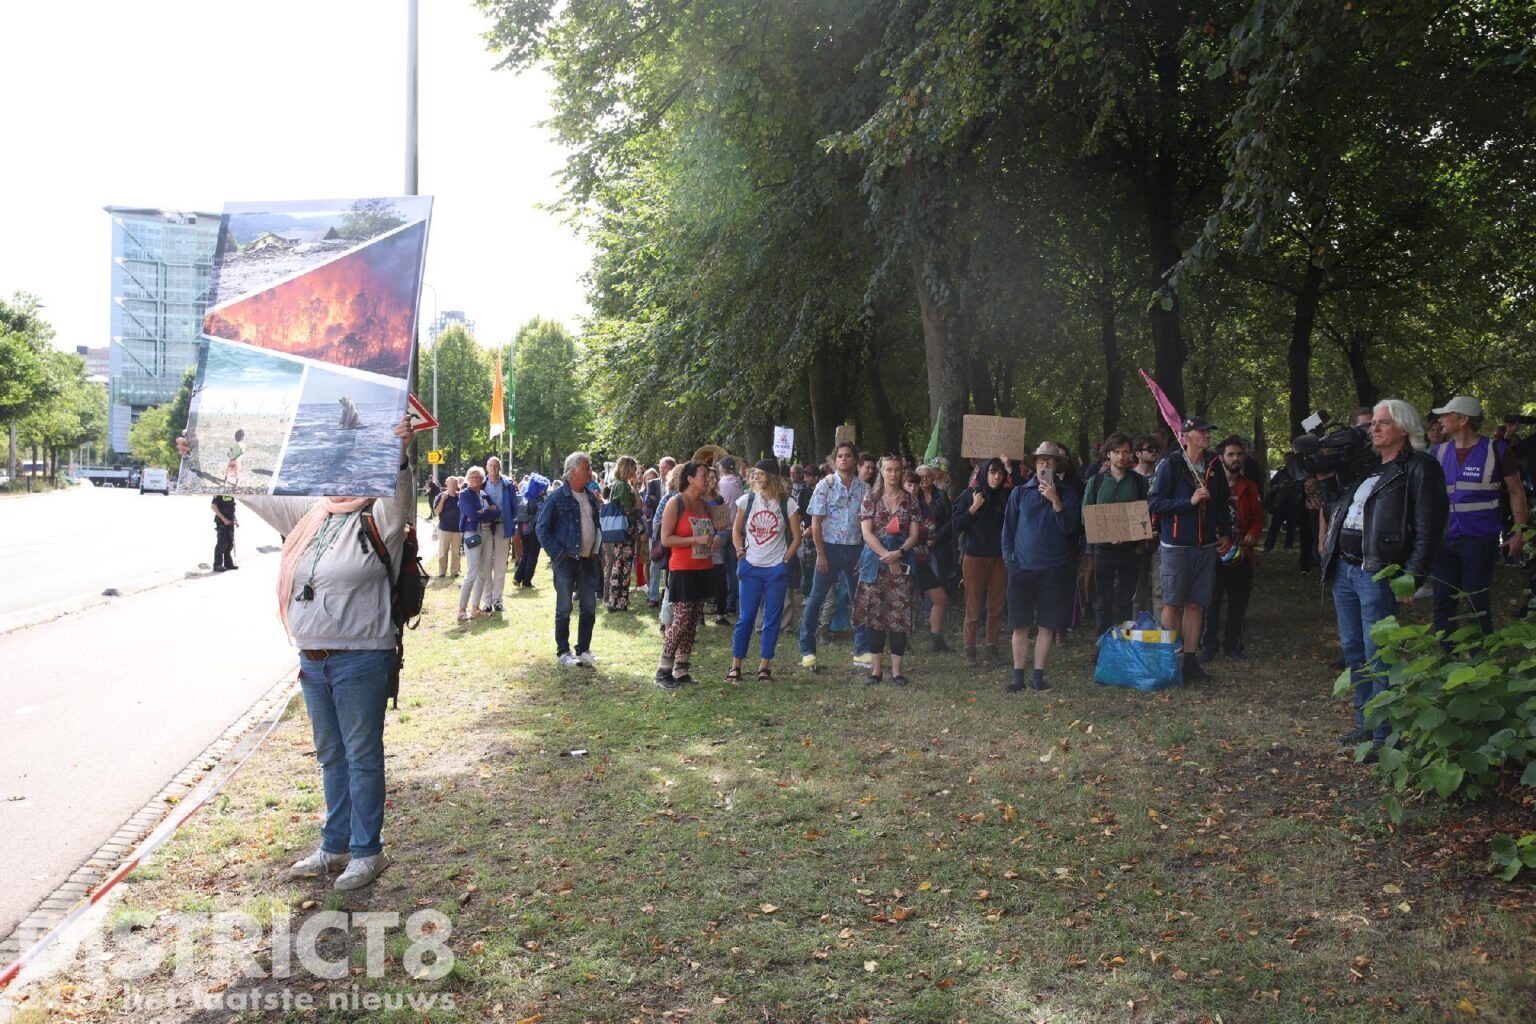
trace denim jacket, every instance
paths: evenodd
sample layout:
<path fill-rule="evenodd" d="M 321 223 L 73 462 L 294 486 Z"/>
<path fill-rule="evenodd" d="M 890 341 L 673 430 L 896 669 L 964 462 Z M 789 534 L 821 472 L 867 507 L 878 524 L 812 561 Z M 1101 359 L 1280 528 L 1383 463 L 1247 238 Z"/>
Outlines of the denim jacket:
<path fill-rule="evenodd" d="M 885 562 L 865 543 L 861 548 L 859 567 L 859 583 L 874 584 L 880 572 L 885 568 Z M 899 534 L 879 534 L 879 538 L 886 551 L 900 549 L 908 535 L 905 531 Z M 908 551 L 903 554 L 901 561 L 911 571 L 915 560 L 912 552 Z"/>
<path fill-rule="evenodd" d="M 487 478 L 484 487 L 484 492 L 495 504 L 501 512 L 501 520 L 503 535 L 509 537 L 513 534 L 518 516 L 519 500 L 515 483 L 503 475 L 495 485 Z"/>
<path fill-rule="evenodd" d="M 567 557 L 579 554 L 581 547 L 580 503 L 567 483 L 558 488 L 553 488 L 546 496 L 537 520 L 537 536 L 540 544 L 553 562 L 558 563 Z M 598 521 L 597 501 L 588 500 L 588 505 L 596 535 L 600 537 L 601 531 Z"/>

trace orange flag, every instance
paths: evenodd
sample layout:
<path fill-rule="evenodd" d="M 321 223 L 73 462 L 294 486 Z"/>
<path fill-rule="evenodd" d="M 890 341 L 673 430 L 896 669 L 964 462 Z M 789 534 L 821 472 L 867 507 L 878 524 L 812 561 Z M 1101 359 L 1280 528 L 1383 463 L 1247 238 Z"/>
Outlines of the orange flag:
<path fill-rule="evenodd" d="M 495 438 L 506 430 L 501 359 L 499 349 L 496 355 L 496 371 L 493 383 L 489 430 L 489 438 Z"/>

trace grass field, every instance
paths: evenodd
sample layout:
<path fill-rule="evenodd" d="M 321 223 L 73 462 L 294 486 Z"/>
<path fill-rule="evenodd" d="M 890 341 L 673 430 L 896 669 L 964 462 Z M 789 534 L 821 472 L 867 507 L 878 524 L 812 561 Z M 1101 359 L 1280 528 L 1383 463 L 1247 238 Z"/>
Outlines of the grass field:
<path fill-rule="evenodd" d="M 1277 555 L 1261 563 L 1246 664 L 1217 662 L 1218 682 L 1150 697 L 1092 684 L 1085 638 L 1056 652 L 1049 695 L 1002 693 L 1003 671 L 966 672 L 957 653 L 910 658 L 910 688 L 865 687 L 849 665 L 847 643 L 824 646 L 820 674 L 795 671 L 793 632 L 780 643 L 779 682 L 727 686 L 728 629 L 704 625 L 693 667 L 702 685 L 667 694 L 649 683 L 659 645 L 652 613 L 598 614 L 598 670 L 560 670 L 553 663 L 551 585 L 510 595 L 506 616 L 458 627 L 451 587 L 434 583 L 424 625 L 409 636 L 401 709 L 389 714 L 386 842 L 395 862 L 372 889 L 342 897 L 323 885 L 279 882 L 280 869 L 316 843 L 323 804 L 301 705 L 222 794 L 129 884 L 116 920 L 142 939 L 167 943 L 194 912 L 241 910 L 262 921 L 291 910 L 293 928 L 322 910 L 441 911 L 450 919 L 454 969 L 438 982 L 413 982 L 401 964 L 407 940 L 392 932 L 382 978 L 365 977 L 363 943 L 352 933 L 350 978 L 243 981 L 204 938 L 153 975 L 128 983 L 99 980 L 89 963 L 29 998 L 24 1020 L 337 1020 L 851 1022 L 1527 1021 L 1536 1016 L 1536 894 L 1530 884 L 1497 882 L 1483 871 L 1488 831 L 1519 821 L 1519 808 L 1411 806 L 1401 833 L 1386 822 L 1375 777 L 1336 747 L 1348 710 L 1329 695 L 1337 649 L 1330 608 L 1315 583 Z M 143 1009 L 144 992 L 234 993 L 448 993 L 453 1008 L 253 1013 Z M 271 943 L 256 947 L 263 968 L 272 965 Z"/>

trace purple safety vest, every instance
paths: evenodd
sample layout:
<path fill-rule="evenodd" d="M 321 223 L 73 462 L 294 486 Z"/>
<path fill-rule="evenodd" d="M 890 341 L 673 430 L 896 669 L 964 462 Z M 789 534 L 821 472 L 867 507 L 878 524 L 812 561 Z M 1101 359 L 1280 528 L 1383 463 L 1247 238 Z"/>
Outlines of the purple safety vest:
<path fill-rule="evenodd" d="M 1458 466 L 1454 441 L 1443 442 L 1435 451 L 1444 473 L 1450 505 L 1447 539 L 1466 537 L 1498 539 L 1503 519 L 1500 507 L 1500 493 L 1506 485 L 1497 472 L 1498 457 L 1490 440 L 1483 436 L 1469 452 L 1465 462 Z"/>

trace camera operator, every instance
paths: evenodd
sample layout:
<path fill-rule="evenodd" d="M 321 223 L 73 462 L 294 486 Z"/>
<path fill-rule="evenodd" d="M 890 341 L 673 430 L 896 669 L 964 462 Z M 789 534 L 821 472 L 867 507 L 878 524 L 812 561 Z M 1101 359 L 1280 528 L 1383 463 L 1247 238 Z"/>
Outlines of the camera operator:
<path fill-rule="evenodd" d="M 1483 633 L 1492 632 L 1491 589 L 1505 515 L 1501 508 L 1502 493 L 1507 493 L 1514 524 L 1524 525 L 1527 517 L 1526 497 L 1511 446 L 1480 435 L 1484 410 L 1478 399 L 1459 395 L 1431 413 L 1440 418 L 1447 440 L 1432 450 L 1446 481 L 1451 511 L 1445 540 L 1433 569 L 1435 629 L 1448 633 L 1456 629 L 1458 597 L 1463 594 Z M 1523 548 L 1523 535 L 1515 529 L 1506 544 L 1511 558 L 1518 558 Z"/>
<path fill-rule="evenodd" d="M 1397 603 L 1388 581 L 1372 578 L 1382 569 L 1395 563 L 1420 582 L 1429 574 L 1445 532 L 1448 509 L 1444 478 L 1438 462 L 1427 453 L 1422 418 L 1410 404 L 1397 400 L 1384 400 L 1374 407 L 1369 436 L 1377 461 L 1367 473 L 1351 483 L 1325 513 L 1326 535 L 1322 559 L 1324 580 L 1332 579 L 1334 600 L 1345 662 L 1354 677 L 1354 730 L 1343 738 L 1347 746 L 1373 737 L 1375 746 L 1366 760 L 1371 762 L 1389 733 L 1385 721 L 1377 724 L 1373 734 L 1366 729 L 1363 705 L 1387 687 L 1370 633 L 1375 622 L 1395 613 Z"/>

